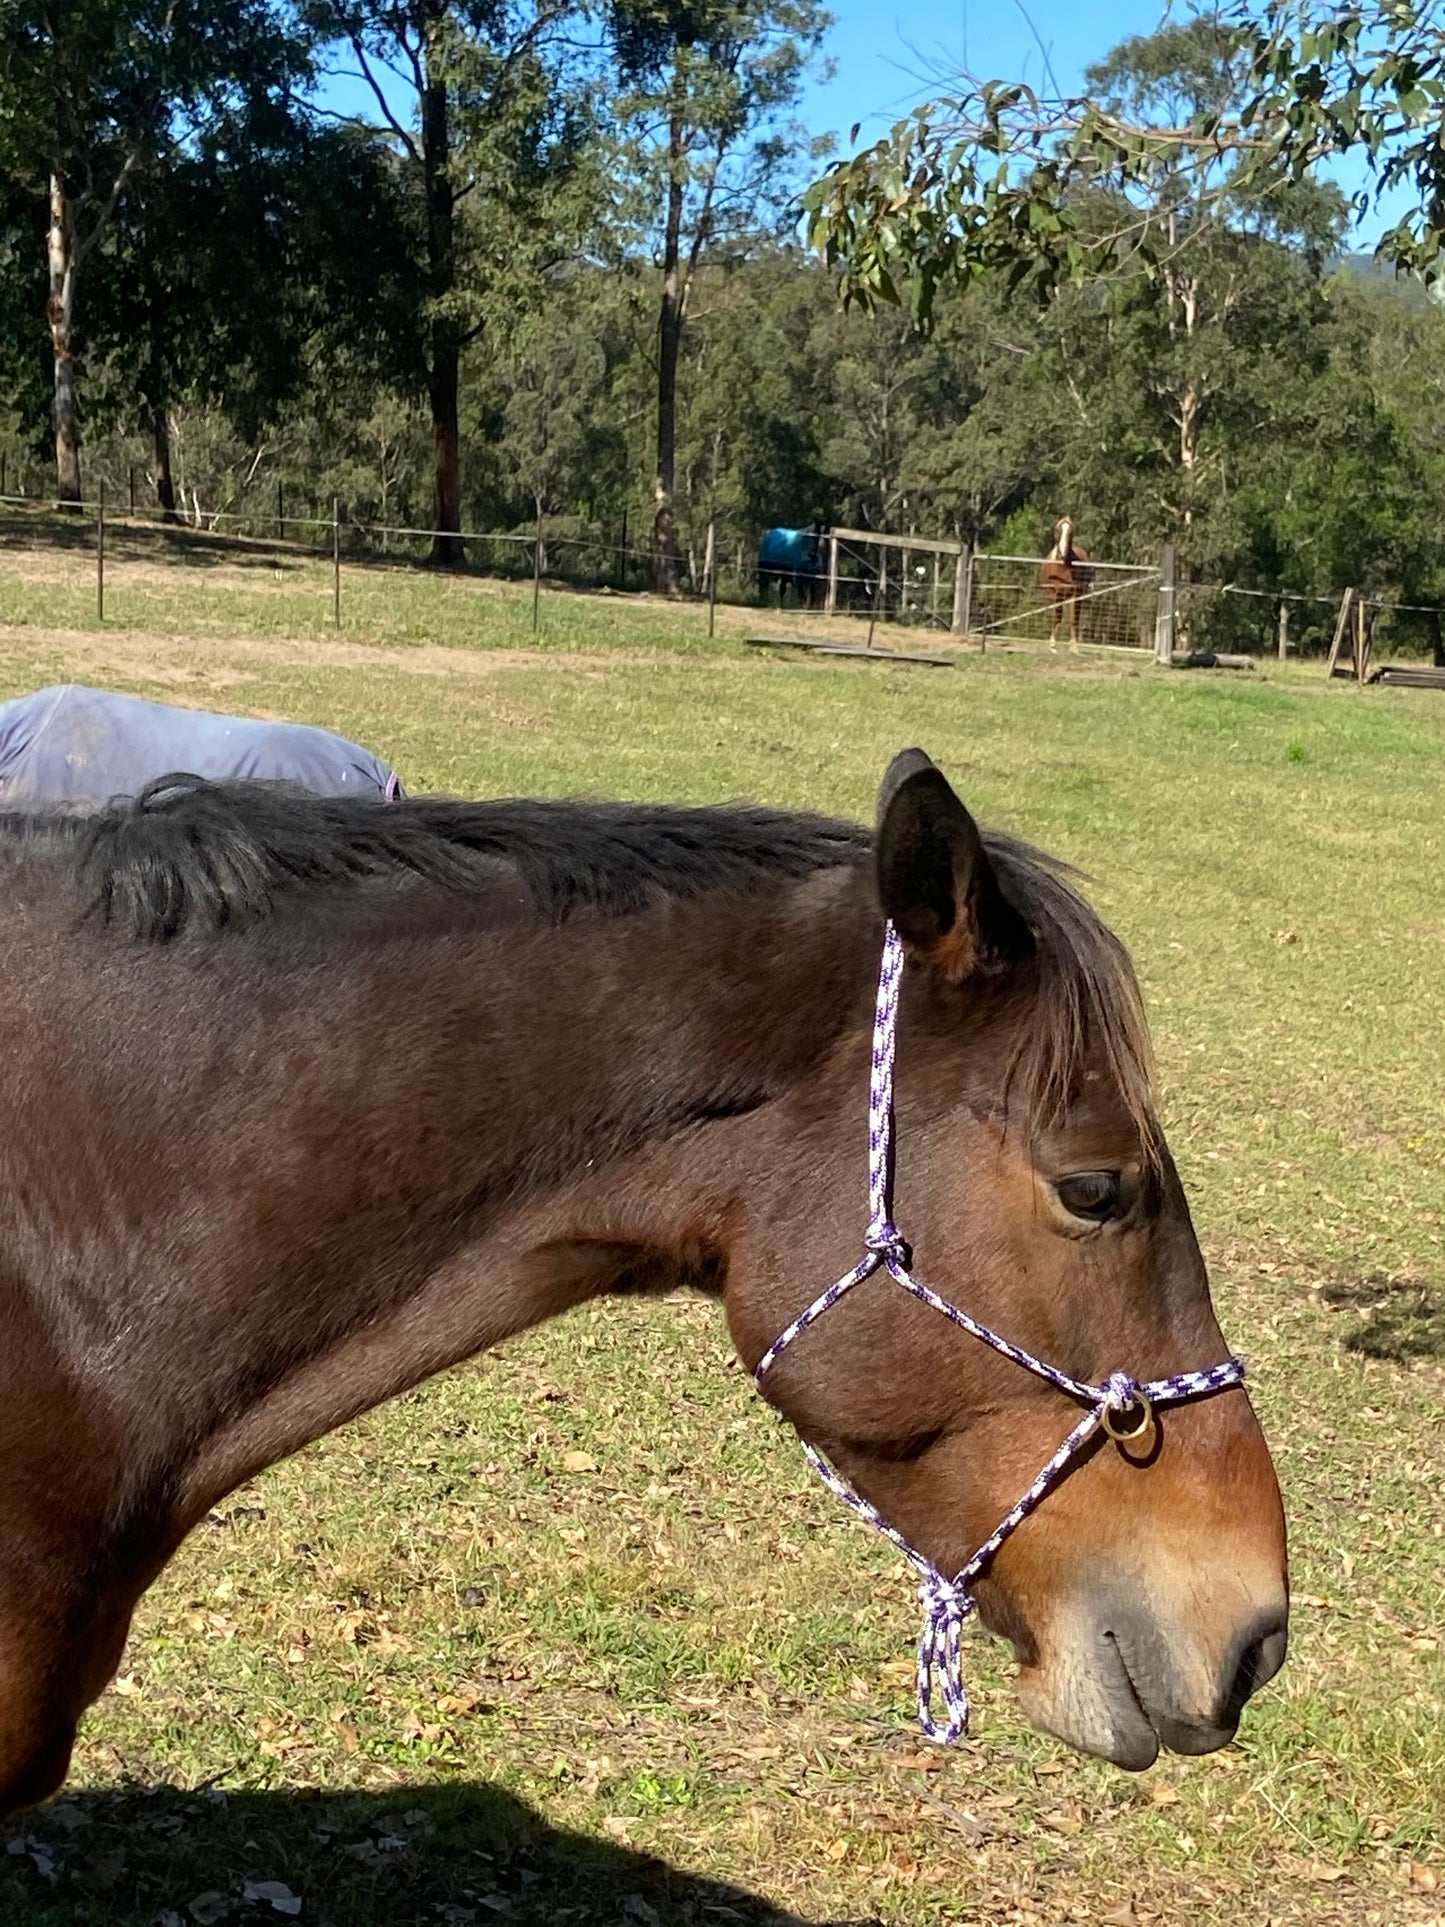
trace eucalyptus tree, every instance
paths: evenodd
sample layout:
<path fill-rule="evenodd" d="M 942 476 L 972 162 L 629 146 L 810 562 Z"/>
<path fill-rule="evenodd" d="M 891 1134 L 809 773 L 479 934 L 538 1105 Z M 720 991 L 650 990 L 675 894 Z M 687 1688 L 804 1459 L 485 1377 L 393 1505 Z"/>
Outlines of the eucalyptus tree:
<path fill-rule="evenodd" d="M 68 504 L 81 501 L 81 415 L 76 356 L 84 278 L 129 195 L 176 164 L 218 118 L 235 114 L 241 101 L 289 98 L 310 73 L 305 39 L 273 0 L 0 0 L 0 173 L 46 205 L 46 323 L 53 371 L 53 428 L 59 498 Z"/>
<path fill-rule="evenodd" d="M 294 103 L 252 102 L 218 122 L 165 169 L 134 183 L 116 212 L 95 279 L 88 331 L 91 350 L 106 374 L 98 410 L 152 441 L 157 502 L 168 520 L 177 512 L 170 443 L 171 413 L 179 403 L 216 407 L 236 433 L 256 448 L 256 469 L 278 423 L 309 389 L 334 385 L 339 369 L 374 386 L 404 382 L 414 374 L 418 302 L 409 269 L 405 215 L 388 151 L 361 130 L 326 126 Z"/>
<path fill-rule="evenodd" d="M 491 326 L 547 297 L 547 273 L 577 250 L 591 218 L 584 160 L 590 103 L 582 84 L 587 49 L 573 33 L 580 17 L 574 0 L 308 0 L 307 19 L 369 89 L 377 123 L 388 131 L 411 204 L 413 258 L 422 298 L 420 360 L 433 437 L 435 561 L 448 566 L 462 561 L 461 381 L 464 352 Z"/>
<path fill-rule="evenodd" d="M 795 162 L 806 142 L 791 117 L 831 20 L 816 0 L 610 0 L 608 17 L 619 86 L 613 109 L 620 134 L 620 156 L 631 192 L 618 211 L 650 245 L 660 277 L 656 346 L 656 430 L 652 544 L 655 587 L 670 592 L 678 586 L 675 515 L 678 373 L 689 300 L 699 268 L 711 254 L 743 251 L 761 235 L 782 231 L 795 207 Z"/>
<path fill-rule="evenodd" d="M 1302 181 L 1329 160 L 1352 151 L 1364 159 L 1368 179 L 1353 198 L 1355 215 L 1367 215 L 1383 193 L 1405 188 L 1414 204 L 1379 243 L 1383 259 L 1438 279 L 1445 247 L 1445 7 L 1433 0 L 1372 0 L 1367 6 L 1311 0 L 1234 0 L 1152 37 L 1194 32 L 1221 48 L 1235 82 L 1226 99 L 1186 87 L 1172 89 L 1173 113 L 1136 112 L 1140 97 L 1121 96 L 1096 69 L 1082 94 L 1050 97 L 1016 81 L 961 76 L 960 83 L 897 122 L 885 137 L 833 166 L 807 194 L 810 234 L 839 274 L 845 294 L 866 304 L 902 302 L 925 321 L 940 286 L 994 271 L 1044 290 L 1096 272 L 1125 242 L 1158 263 L 1168 254 L 1167 224 L 1141 219 L 1137 202 L 1164 167 L 1187 186 L 1197 214 L 1246 192 L 1264 199 L 1283 181 Z M 1082 212 L 1101 189 L 1135 210 L 1118 229 L 1092 230 Z"/>

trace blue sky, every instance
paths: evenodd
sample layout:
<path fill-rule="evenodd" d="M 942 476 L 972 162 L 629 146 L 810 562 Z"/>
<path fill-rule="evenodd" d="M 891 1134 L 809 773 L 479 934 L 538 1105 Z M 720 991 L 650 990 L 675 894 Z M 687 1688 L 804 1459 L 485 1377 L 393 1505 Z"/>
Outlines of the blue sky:
<path fill-rule="evenodd" d="M 834 132 L 845 145 L 853 123 L 861 121 L 860 144 L 879 137 L 908 109 L 941 90 L 941 75 L 967 68 L 977 78 L 1024 80 L 1041 91 L 1082 92 L 1083 69 L 1128 36 L 1153 32 L 1170 10 L 1159 0 L 957 0 L 914 0 L 906 7 L 879 0 L 829 0 L 836 22 L 828 43 L 835 70 L 832 81 L 811 85 L 802 116 L 814 133 Z M 1363 221 L 1353 244 L 1370 247 L 1386 223 L 1383 218 Z M 1342 188 L 1353 193 L 1363 182 L 1363 169 L 1350 165 L 1335 172 Z M 1396 219 L 1408 203 L 1398 195 L 1386 211 Z M 1172 10 L 1176 19 L 1190 10 L 1182 3 Z"/>
<path fill-rule="evenodd" d="M 910 108 L 946 88 L 946 77 L 966 67 L 977 77 L 1021 79 L 1047 92 L 1054 81 L 1065 94 L 1081 90 L 1083 69 L 1127 36 L 1151 32 L 1167 14 L 1163 0 L 912 0 L 905 7 L 892 0 L 829 0 L 835 23 L 827 43 L 834 77 L 809 84 L 800 117 L 814 134 L 834 133 L 845 146 L 853 123 L 861 123 L 860 142 L 874 140 Z M 327 103 L 338 110 L 374 116 L 374 101 L 363 85 L 336 77 L 322 92 Z M 1353 244 L 1371 247 L 1384 221 L 1366 220 Z M 1347 192 L 1359 186 L 1362 172 L 1354 166 L 1336 174 Z M 1176 16 L 1188 10 L 1182 0 L 1173 10 Z"/>
<path fill-rule="evenodd" d="M 967 67 L 978 77 L 1021 79 L 1041 89 L 1048 86 L 1041 43 L 1063 92 L 1081 88 L 1083 68 L 1125 37 L 1154 30 L 1163 15 L 1159 0 L 1119 0 L 1104 6 L 1093 0 L 1026 0 L 1022 7 L 1009 0 L 917 0 L 905 7 L 869 0 L 831 0 L 836 22 L 828 45 L 837 70 L 831 83 L 812 87 L 803 115 L 815 132 L 836 131 L 844 142 L 853 122 L 863 122 L 862 138 L 879 136 L 898 116 L 938 88 L 938 73 Z"/>

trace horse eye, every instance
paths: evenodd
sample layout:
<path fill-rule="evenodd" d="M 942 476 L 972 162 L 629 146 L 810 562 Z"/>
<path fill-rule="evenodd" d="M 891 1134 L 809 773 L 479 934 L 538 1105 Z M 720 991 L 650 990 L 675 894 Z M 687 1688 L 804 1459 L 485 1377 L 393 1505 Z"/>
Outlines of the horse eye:
<path fill-rule="evenodd" d="M 1118 1214 L 1122 1201 L 1120 1174 L 1112 1171 L 1096 1171 L 1073 1174 L 1056 1181 L 1055 1190 L 1063 1206 L 1071 1215 L 1095 1222 L 1104 1222 Z"/>

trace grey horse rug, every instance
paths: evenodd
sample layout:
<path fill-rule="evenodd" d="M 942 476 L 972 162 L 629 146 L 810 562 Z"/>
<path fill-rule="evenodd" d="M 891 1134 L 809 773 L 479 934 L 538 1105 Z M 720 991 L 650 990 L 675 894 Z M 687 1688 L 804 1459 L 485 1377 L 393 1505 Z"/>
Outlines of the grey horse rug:
<path fill-rule="evenodd" d="M 397 774 L 371 752 L 318 726 L 231 717 L 160 704 L 77 684 L 64 683 L 0 704 L 0 810 L 19 811 L 102 807 L 117 798 L 135 795 L 148 781 L 177 772 L 209 778 L 287 781 L 319 794 L 365 796 L 389 801 L 403 794 Z"/>

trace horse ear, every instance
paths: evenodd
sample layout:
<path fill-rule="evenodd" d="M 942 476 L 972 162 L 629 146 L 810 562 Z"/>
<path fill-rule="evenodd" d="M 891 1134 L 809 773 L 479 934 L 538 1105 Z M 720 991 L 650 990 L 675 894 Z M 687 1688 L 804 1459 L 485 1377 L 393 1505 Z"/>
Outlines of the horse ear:
<path fill-rule="evenodd" d="M 1033 938 L 1026 924 L 1004 895 L 976 824 L 941 772 L 921 750 L 910 749 L 895 758 L 885 776 L 880 793 L 874 860 L 881 907 L 909 947 L 956 982 L 977 970 L 1019 961 L 1033 952 Z"/>

